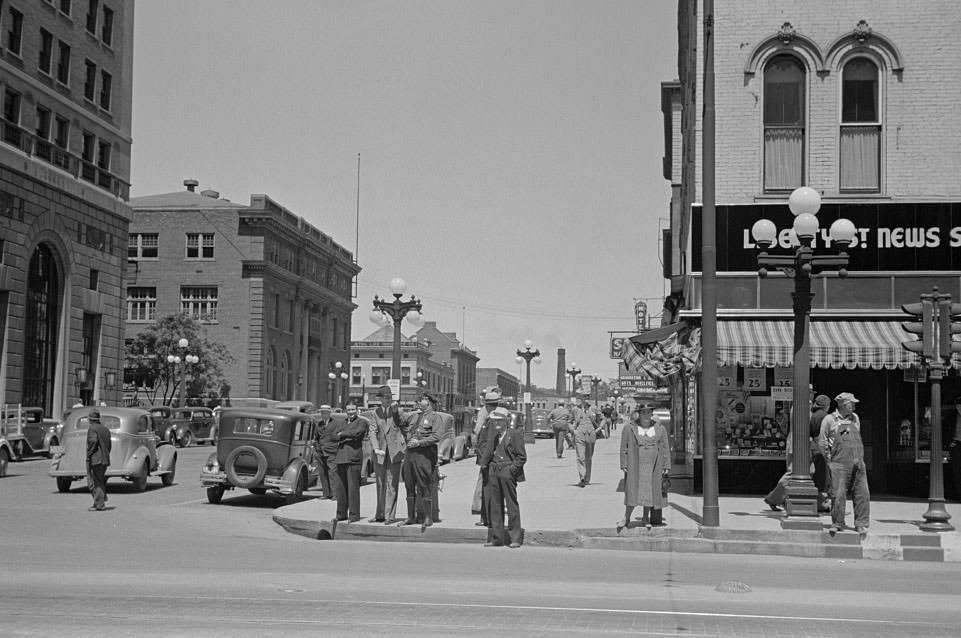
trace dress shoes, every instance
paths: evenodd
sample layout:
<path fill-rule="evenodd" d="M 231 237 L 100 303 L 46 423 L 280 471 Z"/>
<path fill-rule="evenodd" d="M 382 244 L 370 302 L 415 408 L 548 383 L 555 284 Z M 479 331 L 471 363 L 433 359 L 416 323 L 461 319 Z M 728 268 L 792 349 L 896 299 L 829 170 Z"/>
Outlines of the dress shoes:
<path fill-rule="evenodd" d="M 511 542 L 508 547 L 514 549 L 520 548 L 520 543 L 515 542 Z"/>
<path fill-rule="evenodd" d="M 106 508 L 102 507 L 101 507 L 92 506 L 88 508 L 88 511 L 96 511 L 100 512 L 101 511 L 105 511 Z"/>
<path fill-rule="evenodd" d="M 586 486 L 586 483 L 583 481 L 579 481 L 579 482 L 576 487 L 583 488 Z"/>
<path fill-rule="evenodd" d="M 867 534 L 868 532 L 868 528 L 863 526 L 857 526 L 855 529 L 856 532 L 862 536 Z"/>
<path fill-rule="evenodd" d="M 353 523 L 358 522 L 361 520 L 360 516 L 351 516 L 347 518 L 348 523 Z"/>
<path fill-rule="evenodd" d="M 485 527 L 487 527 L 486 523 L 485 523 L 482 521 L 477 521 L 473 524 L 476 526 Z"/>
<path fill-rule="evenodd" d="M 383 523 L 387 520 L 383 517 L 376 517 L 368 519 L 368 522 L 373 523 Z"/>
<path fill-rule="evenodd" d="M 765 500 L 765 502 L 772 511 L 778 512 L 782 511 L 782 508 L 778 505 Z"/>

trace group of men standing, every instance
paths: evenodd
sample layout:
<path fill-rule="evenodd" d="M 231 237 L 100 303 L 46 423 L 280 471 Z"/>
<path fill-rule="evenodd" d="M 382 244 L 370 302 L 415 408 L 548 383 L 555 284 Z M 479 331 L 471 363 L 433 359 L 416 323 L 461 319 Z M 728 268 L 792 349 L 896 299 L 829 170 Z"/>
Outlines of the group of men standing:
<path fill-rule="evenodd" d="M 345 406 L 345 418 L 335 418 L 329 405 L 321 406 L 315 437 L 315 446 L 318 456 L 319 481 L 325 498 L 337 500 L 337 520 L 351 522 L 360 521 L 360 487 L 364 440 L 368 441 L 372 449 L 377 498 L 375 516 L 368 522 L 409 525 L 420 522 L 424 529 L 440 519 L 436 495 L 438 474 L 437 444 L 449 433 L 441 415 L 435 411 L 438 398 L 434 392 L 426 390 L 420 395 L 417 410 L 402 411 L 387 385 L 377 391 L 379 405 L 361 416 L 355 403 Z M 405 482 L 407 502 L 407 518 L 399 522 L 396 513 L 399 483 L 402 474 Z"/>
<path fill-rule="evenodd" d="M 614 423 L 615 412 L 611 409 L 598 413 L 596 409 L 575 396 L 571 398 L 569 408 L 562 399 L 548 416 L 548 421 L 554 432 L 557 459 L 563 458 L 565 442 L 575 449 L 579 478 L 578 487 L 583 488 L 590 484 L 594 447 L 599 434 L 603 432 L 608 436 Z"/>

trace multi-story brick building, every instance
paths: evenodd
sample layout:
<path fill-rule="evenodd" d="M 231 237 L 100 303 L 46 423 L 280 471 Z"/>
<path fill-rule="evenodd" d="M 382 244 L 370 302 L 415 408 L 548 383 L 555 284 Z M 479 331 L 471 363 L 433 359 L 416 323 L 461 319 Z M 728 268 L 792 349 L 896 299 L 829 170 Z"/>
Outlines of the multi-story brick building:
<path fill-rule="evenodd" d="M 185 313 L 201 321 L 209 339 L 226 345 L 236 361 L 224 371 L 233 396 L 320 402 L 328 401 L 328 373 L 338 361 L 345 365 L 350 359 L 351 314 L 356 306 L 351 299 L 353 277 L 360 271 L 351 253 L 321 231 L 265 195 L 251 195 L 249 206 L 221 199 L 217 191 L 196 192 L 196 180 L 184 180 L 187 190 L 131 199 L 132 216 L 129 235 L 125 325 L 128 340 L 159 316 Z"/>
<path fill-rule="evenodd" d="M 518 377 L 506 371 L 499 368 L 488 368 L 478 367 L 476 370 L 476 385 L 478 389 L 478 397 L 485 388 L 492 386 L 496 386 L 500 389 L 505 400 L 517 403 L 521 401 L 522 397 L 522 386 Z"/>
<path fill-rule="evenodd" d="M 954 33 L 961 19 L 961 4 L 948 0 L 909 4 L 891 0 L 812 1 L 784 3 L 731 0 L 715 4 L 714 50 L 716 137 L 717 353 L 721 386 L 717 410 L 721 488 L 766 492 L 783 469 L 783 460 L 770 460 L 772 472 L 734 471 L 756 453 L 744 432 L 757 432 L 790 399 L 793 347 L 792 277 L 775 272 L 761 279 L 750 229 L 758 218 L 772 219 L 781 232 L 773 251 L 792 254 L 792 218 L 785 201 L 793 189 L 807 185 L 822 194 L 815 250 L 830 249 L 827 228 L 838 218 L 850 219 L 856 228 L 846 279 L 833 271 L 812 280 L 811 379 L 816 392 L 833 396 L 845 390 L 858 395 L 870 482 L 876 489 L 908 493 L 925 492 L 930 425 L 928 421 L 929 386 L 917 372 L 917 359 L 900 347 L 909 336 L 901 330 L 902 304 L 916 301 L 935 286 L 961 300 L 961 118 L 954 79 L 961 46 Z M 665 275 L 672 280 L 661 338 L 701 325 L 701 259 L 703 28 L 700 2 L 682 2 L 679 14 L 679 77 L 661 86 L 665 129 L 664 177 L 672 182 L 671 225 Z M 700 445 L 697 429 L 698 376 L 675 385 L 674 418 L 681 426 L 689 463 L 698 464 Z M 961 393 L 958 376 L 953 371 L 943 384 L 945 398 Z M 745 482 L 738 477 L 765 477 Z"/>
<path fill-rule="evenodd" d="M 449 412 L 453 410 L 454 401 L 455 375 L 453 367 L 447 362 L 435 361 L 427 344 L 417 339 L 401 336 L 401 402 L 414 402 L 418 388 L 430 389 L 438 394 L 439 404 L 438 409 Z M 393 326 L 387 326 L 376 331 L 361 340 L 352 342 L 350 367 L 349 392 L 351 399 L 361 405 L 366 405 L 373 400 L 378 389 L 390 380 L 393 357 Z"/>
<path fill-rule="evenodd" d="M 26 0 L 0 3 L 0 92 L 4 98 L 0 127 L 0 402 L 39 406 L 55 417 L 77 400 L 116 402 L 122 361 L 122 283 L 129 212 L 133 23 L 133 4 L 116 0 L 59 2 Z"/>
<path fill-rule="evenodd" d="M 419 342 L 426 344 L 435 361 L 450 365 L 454 371 L 454 390 L 451 408 L 456 414 L 467 408 L 478 405 L 478 393 L 483 386 L 478 385 L 476 378 L 477 363 L 479 359 L 476 353 L 468 348 L 457 339 L 456 333 L 440 331 L 437 327 L 436 322 L 428 321 L 417 331 L 416 336 Z"/>

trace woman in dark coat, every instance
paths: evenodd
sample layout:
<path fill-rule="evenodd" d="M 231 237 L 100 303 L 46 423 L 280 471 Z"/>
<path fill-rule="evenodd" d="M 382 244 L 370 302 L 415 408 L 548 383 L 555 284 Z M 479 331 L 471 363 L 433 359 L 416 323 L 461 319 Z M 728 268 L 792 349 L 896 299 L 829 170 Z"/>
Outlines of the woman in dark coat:
<path fill-rule="evenodd" d="M 630 424 L 622 429 L 620 452 L 620 466 L 624 474 L 624 492 L 625 514 L 623 519 L 616 524 L 618 533 L 629 524 L 635 506 L 643 506 L 642 524 L 647 528 L 651 528 L 651 511 L 663 508 L 667 503 L 667 498 L 662 493 L 661 487 L 663 475 L 668 473 L 670 468 L 670 454 L 667 430 L 653 417 L 653 405 L 643 404 L 633 411 Z"/>

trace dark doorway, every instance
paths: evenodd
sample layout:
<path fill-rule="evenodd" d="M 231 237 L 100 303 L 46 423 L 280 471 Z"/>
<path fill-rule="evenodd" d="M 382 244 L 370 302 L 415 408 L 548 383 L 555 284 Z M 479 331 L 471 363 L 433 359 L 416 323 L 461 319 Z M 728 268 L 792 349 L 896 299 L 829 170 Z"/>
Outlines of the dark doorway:
<path fill-rule="evenodd" d="M 47 244 L 40 244 L 34 252 L 29 263 L 25 308 L 25 318 L 22 404 L 33 407 L 42 407 L 45 415 L 52 415 L 55 362 L 57 350 L 58 321 L 60 313 L 61 276 L 52 252 Z"/>

